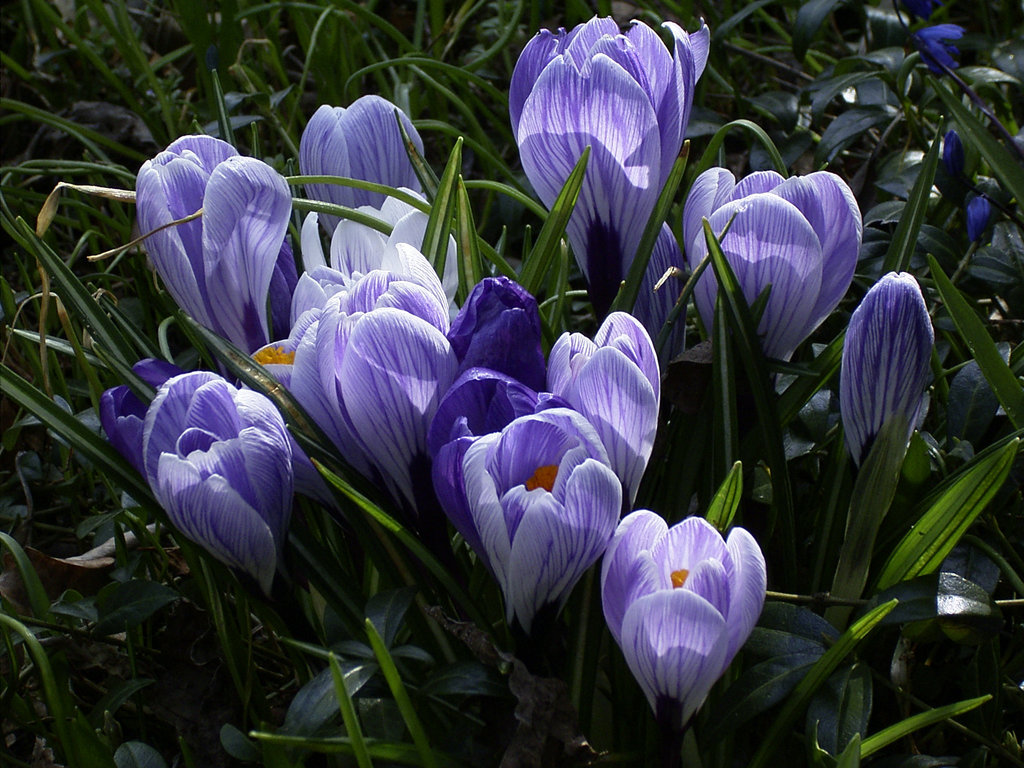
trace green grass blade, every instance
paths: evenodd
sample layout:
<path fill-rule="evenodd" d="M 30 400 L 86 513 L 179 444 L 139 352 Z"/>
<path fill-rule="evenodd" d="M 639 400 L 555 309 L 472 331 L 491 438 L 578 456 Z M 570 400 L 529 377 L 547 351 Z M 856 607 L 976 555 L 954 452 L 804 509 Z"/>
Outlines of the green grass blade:
<path fill-rule="evenodd" d="M 428 768 L 436 768 L 437 762 L 422 725 L 418 717 L 392 657 L 371 620 L 367 619 L 365 623 L 366 633 L 391 693 L 422 760 L 422 765 Z"/>
<path fill-rule="evenodd" d="M 772 379 L 761 348 L 754 321 L 739 284 L 708 221 L 704 219 L 703 227 L 719 289 L 718 294 L 727 310 L 736 350 L 746 372 L 757 413 L 768 465 L 771 472 L 773 496 L 772 509 L 776 516 L 786 553 L 783 564 L 787 582 L 792 582 L 796 564 L 796 535 L 792 494 L 785 455 L 776 397 L 771 388 Z"/>
<path fill-rule="evenodd" d="M 885 589 L 905 580 L 934 571 L 997 492 L 1008 476 L 1021 445 L 1021 441 L 1019 437 L 991 454 L 980 454 L 932 504 L 899 543 L 886 562 L 878 579 L 878 589 Z"/>
<path fill-rule="evenodd" d="M 613 303 L 612 310 L 632 311 L 647 269 L 648 264 L 663 224 L 666 220 L 677 190 L 682 180 L 686 168 L 689 146 L 687 142 L 673 165 L 646 225 L 627 273 L 624 282 Z"/>
<path fill-rule="evenodd" d="M 984 704 L 993 698 L 992 694 L 987 694 L 979 697 L 965 700 L 926 711 L 905 719 L 880 731 L 865 739 L 861 744 L 860 757 L 865 758 L 893 743 L 908 736 L 915 731 L 927 726 L 935 724 L 970 711 Z"/>
<path fill-rule="evenodd" d="M 459 175 L 457 188 L 456 211 L 456 222 L 458 254 L 458 272 L 459 282 L 456 300 L 460 306 L 464 303 L 467 295 L 485 276 L 481 259 L 479 241 L 468 194 L 463 178 Z"/>
<path fill-rule="evenodd" d="M 569 175 L 550 211 L 533 247 L 524 260 L 519 278 L 520 284 L 533 295 L 538 294 L 551 264 L 556 258 L 560 241 L 564 236 L 566 227 L 576 204 L 584 178 L 591 148 L 587 146 Z"/>
<path fill-rule="evenodd" d="M 718 153 L 721 148 L 728 133 L 734 128 L 741 128 L 753 135 L 764 147 L 777 171 L 784 176 L 788 175 L 788 168 L 779 151 L 772 140 L 762 128 L 751 121 L 743 119 L 737 119 L 725 124 L 715 132 L 696 167 L 695 172 L 696 176 L 717 164 Z M 716 30 L 717 38 L 721 30 Z"/>
<path fill-rule="evenodd" d="M 88 460 L 102 468 L 106 476 L 119 483 L 140 504 L 152 498 L 149 487 L 134 468 L 115 450 L 105 438 L 95 432 L 4 364 L 0 362 L 0 378 L 4 395 L 38 418 L 47 426 L 65 439 Z"/>
<path fill-rule="evenodd" d="M 421 251 L 434 267 L 439 277 L 443 279 L 447 251 L 453 213 L 456 205 L 458 179 L 462 163 L 462 147 L 463 141 L 460 137 L 451 151 L 448 162 L 439 181 L 424 235 Z"/>
<path fill-rule="evenodd" d="M 346 732 L 359 768 L 372 768 L 372 759 L 367 751 L 365 742 L 351 695 L 348 690 L 341 667 L 334 653 L 330 653 L 328 657 L 336 696 Z"/>
<path fill-rule="evenodd" d="M 898 601 L 894 599 L 871 610 L 852 625 L 822 656 L 809 671 L 786 700 L 785 704 L 776 716 L 748 768 L 763 768 L 776 764 L 777 752 L 798 718 L 804 711 L 815 693 L 854 649 L 895 607 Z"/>
<path fill-rule="evenodd" d="M 741 461 L 736 461 L 710 503 L 705 516 L 708 521 L 722 532 L 726 531 L 731 525 L 739 506 L 743 489 L 742 466 Z"/>
<path fill-rule="evenodd" d="M 0 531 L 0 543 L 9 552 L 20 575 L 22 583 L 29 601 L 29 607 L 34 617 L 40 619 L 46 618 L 49 613 L 50 602 L 38 574 L 24 550 L 16 540 L 6 533 Z"/>
<path fill-rule="evenodd" d="M 906 270 L 914 252 L 921 227 L 924 223 L 939 158 L 940 138 L 937 133 L 922 163 L 916 180 L 892 238 L 883 263 L 883 273 L 894 271 L 902 272 Z"/>
<path fill-rule="evenodd" d="M 999 353 L 982 321 L 944 273 L 933 256 L 929 255 L 928 262 L 934 283 L 950 316 L 1015 429 L 1024 428 L 1024 387 Z"/>
<path fill-rule="evenodd" d="M 712 432 L 712 477 L 716 480 L 721 477 L 726 477 L 736 462 L 739 442 L 735 362 L 731 331 L 722 291 L 718 291 L 712 331 L 712 393 L 712 416 L 714 425 Z"/>

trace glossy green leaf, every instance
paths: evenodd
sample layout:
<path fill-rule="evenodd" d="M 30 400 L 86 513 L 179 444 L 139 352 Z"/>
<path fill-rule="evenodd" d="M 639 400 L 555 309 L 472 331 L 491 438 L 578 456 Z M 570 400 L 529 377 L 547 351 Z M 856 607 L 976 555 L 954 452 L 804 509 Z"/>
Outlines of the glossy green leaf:
<path fill-rule="evenodd" d="M 853 624 L 815 664 L 798 685 L 775 718 L 771 728 L 765 735 L 757 752 L 747 768 L 761 768 L 776 764 L 777 753 L 785 739 L 790 736 L 790 731 L 797 718 L 807 705 L 814 694 L 854 649 L 896 605 L 897 601 L 893 600 L 871 610 Z"/>
<path fill-rule="evenodd" d="M 736 461 L 720 486 L 708 507 L 705 517 L 709 522 L 721 531 L 726 531 L 730 527 L 738 509 L 743 490 L 742 465 L 741 461 Z"/>
<path fill-rule="evenodd" d="M 844 0 L 809 0 L 800 7 L 793 25 L 792 34 L 792 47 L 794 55 L 798 61 L 803 61 L 813 39 L 822 30 L 827 16 L 846 1 Z"/>
<path fill-rule="evenodd" d="M 1018 438 L 986 456 L 979 455 L 931 505 L 897 545 L 883 567 L 878 580 L 878 588 L 884 589 L 904 580 L 934 571 L 989 502 L 1007 478 L 1022 442 Z"/>

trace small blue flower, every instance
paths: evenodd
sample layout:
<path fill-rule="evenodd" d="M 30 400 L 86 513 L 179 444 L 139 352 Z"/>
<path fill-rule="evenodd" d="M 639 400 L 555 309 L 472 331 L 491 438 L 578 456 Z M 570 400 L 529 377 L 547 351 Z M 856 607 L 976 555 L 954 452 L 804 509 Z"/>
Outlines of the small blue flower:
<path fill-rule="evenodd" d="M 958 134 L 954 129 L 950 129 L 945 135 L 943 142 L 942 157 L 943 163 L 947 172 L 953 177 L 958 177 L 962 175 L 964 171 L 965 159 L 965 154 L 962 142 Z"/>
<path fill-rule="evenodd" d="M 943 4 L 938 0 L 901 0 L 902 3 L 911 14 L 923 19 L 929 19 L 936 6 Z"/>
<path fill-rule="evenodd" d="M 992 208 L 988 198 L 981 196 L 976 196 L 967 204 L 966 211 L 966 224 L 968 236 L 971 242 L 976 242 L 980 241 L 987 227 L 991 214 Z"/>
<path fill-rule="evenodd" d="M 959 65 L 953 56 L 959 55 L 959 50 L 949 41 L 958 40 L 964 35 L 964 29 L 958 25 L 950 24 L 940 24 L 923 28 L 912 34 L 911 38 L 923 61 L 933 73 L 940 75 L 947 69 L 954 69 Z"/>

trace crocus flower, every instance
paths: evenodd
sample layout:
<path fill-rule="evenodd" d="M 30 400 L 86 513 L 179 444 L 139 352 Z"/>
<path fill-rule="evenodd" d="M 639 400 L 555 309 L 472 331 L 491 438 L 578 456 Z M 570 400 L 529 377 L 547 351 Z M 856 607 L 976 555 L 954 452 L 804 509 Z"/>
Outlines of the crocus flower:
<path fill-rule="evenodd" d="M 727 540 L 703 518 L 690 517 L 670 528 L 658 514 L 641 509 L 623 518 L 604 556 L 601 581 L 604 614 L 609 628 L 660 723 L 678 731 L 701 705 L 716 680 L 722 675 L 751 632 L 763 608 L 766 586 L 766 564 L 756 540 L 743 528 L 733 528 Z"/>
<path fill-rule="evenodd" d="M 844 342 L 840 380 L 840 409 L 847 445 L 855 462 L 860 464 L 885 423 L 892 419 L 901 419 L 908 441 L 920 418 L 925 402 L 924 391 L 929 375 L 929 364 L 934 338 L 934 334 L 926 305 L 916 280 L 910 273 L 887 273 L 871 288 L 852 315 Z"/>
<path fill-rule="evenodd" d="M 960 176 L 964 173 L 965 157 L 965 153 L 963 144 L 956 130 L 950 129 L 945 135 L 943 140 L 942 155 L 943 163 L 948 174 L 955 178 Z"/>
<path fill-rule="evenodd" d="M 439 488 L 440 501 L 456 528 L 471 542 L 498 582 L 505 598 L 507 619 L 518 624 L 529 635 L 538 612 L 546 608 L 561 609 L 578 579 L 603 553 L 617 525 L 621 504 L 622 486 L 609 466 L 607 454 L 594 428 L 577 412 L 564 408 L 555 408 L 515 419 L 499 433 L 484 435 L 470 444 L 462 457 L 459 495 L 453 499 L 444 485 Z"/>
<path fill-rule="evenodd" d="M 406 244 L 395 248 L 397 272 L 374 270 L 345 284 L 328 298 L 323 306 L 306 311 L 296 323 L 296 332 L 287 340 L 261 349 L 255 357 L 282 381 L 355 469 L 387 488 L 394 498 L 412 514 L 432 497 L 426 435 L 441 398 L 455 379 L 458 361 L 445 335 L 449 328 L 448 304 L 439 280 L 423 256 Z"/>
<path fill-rule="evenodd" d="M 589 286 L 591 298 L 600 317 L 606 313 L 635 255 L 635 248 L 683 142 L 697 80 L 702 74 L 708 54 L 709 32 L 705 25 L 692 36 L 670 21 L 663 25 L 673 38 L 672 50 L 667 49 L 658 34 L 642 22 L 635 22 L 623 35 L 612 18 L 595 18 L 569 32 L 543 30 L 524 47 L 510 84 L 510 116 L 524 171 L 543 203 L 551 208 L 569 174 L 587 146 L 591 148 L 585 179 L 566 232 Z"/>
<path fill-rule="evenodd" d="M 120 385 L 103 391 L 99 404 L 99 417 L 105 433 L 115 449 L 141 474 L 145 474 L 142 456 L 143 434 L 143 424 L 148 406 L 126 385 Z M 183 372 L 176 365 L 157 359 L 147 358 L 133 365 L 133 371 L 152 387 L 157 388 L 168 379 Z"/>
<path fill-rule="evenodd" d="M 959 55 L 959 51 L 950 41 L 958 40 L 964 35 L 964 28 L 954 24 L 938 24 L 923 28 L 911 34 L 911 39 L 919 52 L 922 60 L 934 74 L 940 75 L 944 73 L 945 69 L 954 69 L 959 65 L 953 57 Z"/>
<path fill-rule="evenodd" d="M 405 113 L 393 104 L 380 96 L 366 95 L 357 99 L 347 108 L 322 105 L 310 119 L 300 139 L 299 158 L 300 169 L 304 175 L 338 176 L 368 181 L 397 188 L 403 186 L 419 192 L 420 184 L 408 156 L 398 124 L 399 120 L 419 153 L 423 153 L 423 145 L 418 133 Z M 385 200 L 384 194 L 333 184 L 308 184 L 307 193 L 315 199 L 354 208 L 366 205 L 379 208 Z M 322 222 L 331 233 L 340 220 L 336 216 L 324 215 Z"/>
<path fill-rule="evenodd" d="M 654 347 L 644 327 L 628 313 L 613 312 L 601 325 L 593 341 L 577 333 L 565 333 L 556 341 L 549 356 L 548 389 L 582 413 L 597 430 L 609 455 L 610 465 L 622 482 L 625 491 L 624 500 L 629 505 L 634 499 L 653 447 L 660 400 L 660 375 Z"/>
<path fill-rule="evenodd" d="M 970 200 L 966 207 L 966 227 L 969 240 L 973 242 L 980 241 L 986 229 L 991 216 L 992 208 L 991 204 L 985 196 L 976 196 Z"/>
<path fill-rule="evenodd" d="M 541 323 L 536 301 L 530 293 L 517 283 L 504 276 L 485 278 L 473 288 L 451 325 L 448 338 L 460 362 L 460 372 L 475 367 L 486 368 L 510 375 L 537 391 L 543 388 L 546 375 L 544 356 L 541 347 Z"/>
<path fill-rule="evenodd" d="M 751 305 L 768 285 L 772 287 L 758 329 L 765 355 L 787 360 L 797 346 L 837 307 L 852 279 L 861 242 L 862 222 L 857 203 L 849 187 L 836 175 L 825 171 L 787 179 L 772 171 L 754 173 L 737 183 L 730 171 L 715 167 L 698 176 L 685 203 L 683 219 L 684 249 L 691 269 L 695 268 L 708 253 L 701 220 L 708 219 L 734 272 L 747 302 Z M 695 288 L 695 300 L 706 327 L 711 328 L 718 285 L 711 268 L 705 271 Z"/>
<path fill-rule="evenodd" d="M 428 221 L 428 215 L 410 204 L 389 196 L 379 207 L 364 205 L 357 209 L 391 226 L 392 230 L 389 236 L 363 223 L 343 218 L 334 228 L 330 243 L 329 257 L 325 258 L 319 232 L 319 214 L 312 212 L 304 220 L 301 238 L 303 263 L 306 270 L 311 272 L 322 266 L 329 266 L 349 278 L 365 274 L 374 269 L 391 269 L 389 262 L 390 249 L 400 244 L 408 244 L 417 250 L 421 249 Z M 453 303 L 458 285 L 457 251 L 454 237 L 449 235 L 442 281 L 449 303 Z M 402 189 L 406 193 L 422 199 L 420 194 L 410 189 Z"/>
<path fill-rule="evenodd" d="M 275 332 L 287 332 L 287 310 L 296 280 L 296 269 L 285 236 L 291 209 L 291 193 L 282 176 L 260 160 L 239 156 L 229 144 L 207 136 L 184 136 L 142 166 L 138 174 L 136 200 L 140 230 L 150 234 L 145 243 L 154 266 L 177 303 L 198 322 L 250 352 L 267 343 L 271 330 L 267 310 L 268 296 L 274 313 Z M 170 224 L 201 210 L 201 217 L 182 224 Z"/>
<path fill-rule="evenodd" d="M 218 375 L 207 372 L 191 372 L 169 379 L 160 389 L 146 415 L 143 433 L 143 454 L 145 473 L 155 496 L 179 531 L 223 562 L 254 579 L 268 595 L 289 522 L 293 493 L 292 448 L 281 414 L 264 395 L 235 387 Z"/>

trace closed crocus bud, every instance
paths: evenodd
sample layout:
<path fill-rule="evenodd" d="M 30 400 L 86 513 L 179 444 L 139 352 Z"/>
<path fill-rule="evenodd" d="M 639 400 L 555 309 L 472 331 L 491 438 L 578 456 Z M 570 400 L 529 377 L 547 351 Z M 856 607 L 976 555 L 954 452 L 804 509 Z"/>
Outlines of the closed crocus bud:
<path fill-rule="evenodd" d="M 419 192 L 420 184 L 408 156 L 399 126 L 399 120 L 419 153 L 423 153 L 423 145 L 418 133 L 405 113 L 395 105 L 380 96 L 367 95 L 357 99 L 347 108 L 322 105 L 310 119 L 300 139 L 299 158 L 300 169 L 304 175 L 339 176 L 367 181 L 397 188 L 405 187 Z M 385 200 L 384 194 L 333 184 L 307 184 L 307 192 L 312 198 L 353 208 L 366 205 L 379 208 Z M 324 214 L 320 221 L 331 233 L 340 221 L 337 217 Z"/>
<path fill-rule="evenodd" d="M 452 323 L 448 338 L 459 359 L 461 371 L 476 367 L 488 368 L 514 377 L 535 390 L 543 389 L 546 377 L 544 356 L 541 347 L 541 325 L 536 301 L 530 293 L 516 282 L 502 276 L 485 278 L 474 287 Z"/>
<path fill-rule="evenodd" d="M 624 486 L 624 501 L 629 505 L 634 499 L 653 447 L 660 403 L 660 374 L 654 348 L 646 329 L 628 313 L 614 312 L 607 317 L 592 341 L 577 333 L 564 333 L 553 346 L 549 356 L 548 389 L 565 400 L 584 415 L 597 430 L 609 455 L 610 464 Z"/>
<path fill-rule="evenodd" d="M 455 474 L 461 484 L 459 488 L 438 487 L 441 504 L 458 530 L 466 537 L 496 578 L 504 596 L 508 622 L 516 622 L 529 635 L 538 612 L 546 609 L 561 610 L 578 579 L 603 553 L 619 519 L 622 492 L 620 483 L 609 466 L 607 455 L 595 430 L 579 413 L 562 407 L 515 419 L 500 432 L 483 436 L 467 445 Z"/>
<path fill-rule="evenodd" d="M 138 174 L 136 200 L 140 230 L 148 234 L 145 244 L 155 268 L 175 301 L 198 322 L 250 353 L 269 341 L 271 330 L 267 309 L 268 297 L 274 312 L 285 313 L 297 278 L 291 251 L 285 240 L 291 209 L 291 192 L 283 177 L 263 162 L 238 155 L 231 146 L 210 136 L 186 136 L 171 144 L 165 151 L 143 165 Z M 200 217 L 180 225 L 172 223 L 203 209 Z M 278 329 L 287 325 L 287 315 L 274 318 Z"/>
<path fill-rule="evenodd" d="M 290 519 L 293 489 L 292 446 L 282 418 L 270 400 L 255 391 L 239 389 L 212 372 L 192 372 L 171 378 L 161 387 L 147 413 L 144 425 L 143 450 L 145 473 L 155 496 L 176 528 L 221 561 L 255 580 L 268 595 Z"/>
<path fill-rule="evenodd" d="M 966 209 L 966 225 L 968 237 L 971 242 L 979 242 L 982 238 L 990 220 L 992 209 L 991 204 L 988 199 L 982 196 L 976 196 L 968 203 Z"/>
<path fill-rule="evenodd" d="M 730 172 L 716 167 L 697 177 L 685 204 L 683 219 L 684 246 L 689 267 L 694 270 L 708 252 L 702 221 L 707 218 L 737 279 L 747 303 L 751 305 L 768 285 L 772 286 L 758 329 L 766 356 L 787 360 L 796 348 L 838 305 L 852 280 L 862 237 L 862 219 L 855 199 L 848 185 L 834 174 L 825 171 L 787 179 L 772 171 L 754 173 L 737 183 Z M 705 326 L 711 328 L 717 292 L 717 281 L 710 268 L 701 277 L 693 294 Z"/>
<path fill-rule="evenodd" d="M 128 386 L 122 385 L 105 390 L 99 399 L 99 415 L 104 431 L 114 448 L 141 473 L 145 474 L 142 456 L 143 424 L 148 406 L 140 400 Z M 176 365 L 152 358 L 139 361 L 133 367 L 133 371 L 152 387 L 157 388 L 168 379 L 183 372 Z"/>
<path fill-rule="evenodd" d="M 942 158 L 945 169 L 950 176 L 957 177 L 961 176 L 964 171 L 965 159 L 965 153 L 963 145 L 958 133 L 951 128 L 945 135 L 943 141 Z"/>
<path fill-rule="evenodd" d="M 710 34 L 706 26 L 691 35 L 670 21 L 662 25 L 671 37 L 671 50 L 653 29 L 638 20 L 623 34 L 612 18 L 595 18 L 567 33 L 542 30 L 523 50 L 511 80 L 509 102 L 512 126 L 525 173 L 544 204 L 551 208 L 572 169 L 588 145 L 592 149 L 579 197 L 567 228 L 568 238 L 589 286 L 591 298 L 600 317 L 606 313 L 636 253 L 636 246 L 684 140 L 696 83 L 706 64 Z"/>
<path fill-rule="evenodd" d="M 661 725 L 678 733 L 695 712 L 749 636 L 763 608 L 766 586 L 766 564 L 756 540 L 743 528 L 733 528 L 727 540 L 703 518 L 690 517 L 670 528 L 658 514 L 640 509 L 622 519 L 603 559 L 601 583 L 604 614 L 611 632 Z"/>
<path fill-rule="evenodd" d="M 840 380 L 840 410 L 848 448 L 855 462 L 860 464 L 884 425 L 893 418 L 901 420 L 908 440 L 920 419 L 925 402 L 924 392 L 929 376 L 929 363 L 934 340 L 934 333 L 924 300 L 916 280 L 910 273 L 888 273 L 871 288 L 852 315 L 844 342 Z"/>

